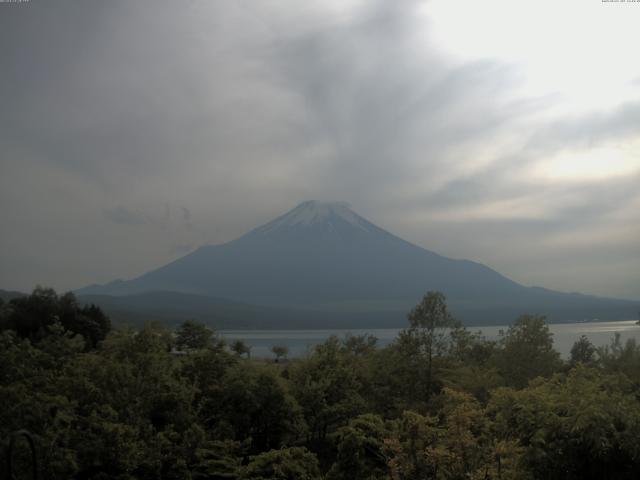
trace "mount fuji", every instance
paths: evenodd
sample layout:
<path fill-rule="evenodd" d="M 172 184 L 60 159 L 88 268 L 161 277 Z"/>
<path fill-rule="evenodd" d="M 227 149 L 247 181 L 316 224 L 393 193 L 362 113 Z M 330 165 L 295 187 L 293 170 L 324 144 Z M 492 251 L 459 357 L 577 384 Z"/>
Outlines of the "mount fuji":
<path fill-rule="evenodd" d="M 292 318 L 313 318 L 314 327 L 325 325 L 321 319 L 338 319 L 344 327 L 364 326 L 369 318 L 371 326 L 404 326 L 407 311 L 430 289 L 444 292 L 454 314 L 468 324 L 508 323 L 522 313 L 546 314 L 550 321 L 577 321 L 594 318 L 607 319 L 632 319 L 638 309 L 635 302 L 560 292 L 518 284 L 486 266 L 472 261 L 451 259 L 414 245 L 378 227 L 352 211 L 347 204 L 306 201 L 287 213 L 229 243 L 204 246 L 175 261 L 132 280 L 90 286 L 76 291 L 81 296 L 108 298 L 126 309 L 127 303 L 153 292 L 170 292 L 175 302 L 180 293 L 186 306 L 194 305 L 190 314 L 198 318 L 196 297 L 264 308 L 266 312 L 285 312 Z"/>

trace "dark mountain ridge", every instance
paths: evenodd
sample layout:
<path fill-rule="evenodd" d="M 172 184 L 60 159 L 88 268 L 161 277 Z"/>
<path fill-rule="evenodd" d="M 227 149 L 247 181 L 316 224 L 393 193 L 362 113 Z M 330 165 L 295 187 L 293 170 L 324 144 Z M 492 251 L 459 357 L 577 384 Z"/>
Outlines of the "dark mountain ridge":
<path fill-rule="evenodd" d="M 231 242 L 205 246 L 169 264 L 129 281 L 118 281 L 102 286 L 91 286 L 78 291 L 80 295 L 97 294 L 116 296 L 133 295 L 156 291 L 165 291 L 219 298 L 256 305 L 336 314 L 340 313 L 384 315 L 400 325 L 404 323 L 407 310 L 429 289 L 444 292 L 452 309 L 468 323 L 494 323 L 524 312 L 547 314 L 552 321 L 574 321 L 589 318 L 615 319 L 634 318 L 638 303 L 628 301 L 557 292 L 537 287 L 526 287 L 510 280 L 487 266 L 472 261 L 450 259 L 412 244 L 376 226 L 355 213 L 345 204 L 308 201 L 270 222 Z"/>

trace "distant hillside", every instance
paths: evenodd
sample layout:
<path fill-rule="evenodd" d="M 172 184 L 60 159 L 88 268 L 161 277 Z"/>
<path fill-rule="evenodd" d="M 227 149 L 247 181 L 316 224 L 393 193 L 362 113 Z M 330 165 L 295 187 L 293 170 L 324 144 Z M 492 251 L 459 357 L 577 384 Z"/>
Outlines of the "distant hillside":
<path fill-rule="evenodd" d="M 28 296 L 28 294 L 21 292 L 4 290 L 0 289 L 0 299 L 1 299 L 6 302 L 14 298 L 18 298 L 26 296 Z"/>
<path fill-rule="evenodd" d="M 362 308 L 326 310 L 259 306 L 214 299 L 208 297 L 172 292 L 148 292 L 129 296 L 83 295 L 78 296 L 80 303 L 96 303 L 107 313 L 115 324 L 139 325 L 149 321 L 159 321 L 172 327 L 186 319 L 193 319 L 207 323 L 217 329 L 300 329 L 377 328 L 394 328 L 407 326 L 406 310 L 370 310 Z M 545 314 L 550 322 L 569 322 L 595 318 L 602 320 L 611 320 L 628 317 L 626 307 L 616 310 L 615 306 L 597 306 L 585 307 L 582 311 L 575 308 L 565 311 L 558 309 L 551 310 L 508 308 L 473 309 L 453 303 L 450 308 L 457 318 L 466 319 L 465 323 L 470 326 L 493 325 L 502 325 L 510 323 L 521 314 L 529 312 Z"/>
<path fill-rule="evenodd" d="M 288 308 L 258 306 L 234 302 L 228 300 L 175 292 L 163 292 L 159 291 L 125 296 L 93 295 L 79 295 L 78 300 L 83 304 L 98 304 L 109 316 L 115 324 L 127 324 L 138 325 L 148 321 L 159 321 L 168 325 L 174 325 L 188 319 L 193 319 L 204 322 L 218 329 L 229 329 L 246 328 L 257 329 L 342 328 L 348 323 L 352 328 L 383 327 L 394 327 L 405 314 L 398 312 L 390 315 L 386 312 L 371 313 L 365 312 L 323 311 Z"/>

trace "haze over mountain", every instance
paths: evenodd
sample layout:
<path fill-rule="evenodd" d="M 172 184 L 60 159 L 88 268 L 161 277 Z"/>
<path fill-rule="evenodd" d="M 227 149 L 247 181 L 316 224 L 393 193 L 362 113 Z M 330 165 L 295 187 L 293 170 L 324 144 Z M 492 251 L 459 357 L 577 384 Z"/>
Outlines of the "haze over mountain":
<path fill-rule="evenodd" d="M 115 281 L 103 286 L 95 285 L 76 291 L 81 295 L 138 296 L 146 292 L 162 291 L 210 297 L 279 309 L 294 309 L 302 317 L 305 311 L 314 316 L 324 313 L 327 318 L 337 315 L 346 326 L 357 317 L 360 323 L 368 315 L 378 323 L 403 325 L 407 311 L 427 290 L 438 290 L 445 293 L 454 312 L 467 323 L 499 323 L 513 320 L 519 313 L 539 313 L 548 315 L 551 321 L 574 321 L 593 318 L 612 319 L 633 319 L 638 306 L 633 302 L 557 292 L 541 288 L 521 286 L 486 266 L 472 261 L 447 258 L 412 244 L 378 227 L 352 211 L 347 204 L 306 201 L 287 213 L 231 242 L 219 245 L 207 245 L 169 264 L 128 281 Z M 127 300 L 119 299 L 119 303 L 123 309 Z M 198 302 L 192 302 L 196 311 Z"/>

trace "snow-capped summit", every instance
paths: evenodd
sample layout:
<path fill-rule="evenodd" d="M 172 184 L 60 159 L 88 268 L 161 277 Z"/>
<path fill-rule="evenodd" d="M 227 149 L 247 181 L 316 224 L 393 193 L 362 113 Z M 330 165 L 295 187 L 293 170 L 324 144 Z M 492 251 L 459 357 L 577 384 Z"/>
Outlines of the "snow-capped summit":
<path fill-rule="evenodd" d="M 272 223 L 276 226 L 285 225 L 295 225 L 299 224 L 306 225 L 321 222 L 336 216 L 344 219 L 352 223 L 357 224 L 357 217 L 349 208 L 349 204 L 345 202 L 323 202 L 314 200 L 310 200 L 302 203 Z"/>
<path fill-rule="evenodd" d="M 249 237 L 264 235 L 270 235 L 297 230 L 304 230 L 317 232 L 342 232 L 343 234 L 355 229 L 363 232 L 374 233 L 383 231 L 351 210 L 348 202 L 325 202 L 314 200 L 309 200 L 302 203 L 283 215 L 249 233 Z"/>
<path fill-rule="evenodd" d="M 346 202 L 323 202 L 315 200 L 310 200 L 302 203 L 281 217 L 279 224 L 285 225 L 310 224 L 325 221 L 334 216 L 342 218 L 353 224 L 358 224 L 358 216 L 350 210 L 350 205 Z"/>

